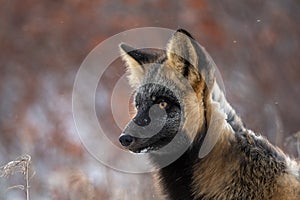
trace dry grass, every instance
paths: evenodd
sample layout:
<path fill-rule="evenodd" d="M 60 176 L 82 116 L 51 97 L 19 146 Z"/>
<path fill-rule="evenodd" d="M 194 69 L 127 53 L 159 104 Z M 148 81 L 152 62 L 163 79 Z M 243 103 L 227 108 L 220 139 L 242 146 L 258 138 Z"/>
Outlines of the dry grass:
<path fill-rule="evenodd" d="M 35 173 L 31 168 L 31 156 L 26 154 L 19 157 L 12 161 L 11 161 L 4 165 L 0 167 L 0 177 L 8 178 L 13 175 L 19 173 L 20 173 L 24 176 L 25 182 L 24 184 L 16 185 L 7 188 L 7 190 L 15 189 L 19 189 L 24 191 L 26 196 L 26 200 L 28 200 L 30 199 L 30 195 L 29 191 L 30 185 L 29 183 L 31 178 L 33 177 Z"/>

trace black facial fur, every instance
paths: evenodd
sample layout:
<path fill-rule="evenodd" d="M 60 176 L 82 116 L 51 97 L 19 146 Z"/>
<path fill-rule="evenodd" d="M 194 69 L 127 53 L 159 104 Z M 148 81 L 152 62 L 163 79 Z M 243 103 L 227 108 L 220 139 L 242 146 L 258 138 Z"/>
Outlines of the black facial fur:
<path fill-rule="evenodd" d="M 157 150 L 171 142 L 174 137 L 177 133 L 179 129 L 181 120 L 181 110 L 179 102 L 175 96 L 172 91 L 165 87 L 157 84 L 147 84 L 137 89 L 135 100 L 135 104 L 137 109 L 137 113 L 133 120 L 127 126 L 124 131 L 125 134 L 128 134 L 134 137 L 135 142 L 128 148 L 132 151 L 137 153 L 145 149 L 150 150 Z M 160 108 L 159 104 L 163 102 L 164 108 Z M 156 130 L 154 129 L 161 126 L 161 129 Z"/>

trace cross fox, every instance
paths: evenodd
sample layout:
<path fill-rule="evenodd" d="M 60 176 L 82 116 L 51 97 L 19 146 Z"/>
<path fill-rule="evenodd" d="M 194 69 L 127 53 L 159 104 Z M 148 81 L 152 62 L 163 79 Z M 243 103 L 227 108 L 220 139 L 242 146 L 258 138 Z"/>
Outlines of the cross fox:
<path fill-rule="evenodd" d="M 212 59 L 203 47 L 197 43 L 187 31 L 179 29 L 172 36 L 165 50 L 151 49 L 136 49 L 123 43 L 120 46 L 122 57 L 127 65 L 129 83 L 134 88 L 134 105 L 136 109 L 136 114 L 123 131 L 119 138 L 121 145 L 126 149 L 135 153 L 147 153 L 149 159 L 157 168 L 154 177 L 163 199 L 180 200 L 215 200 L 238 199 L 245 200 L 249 199 L 274 200 L 300 200 L 300 166 L 297 161 L 284 154 L 282 150 L 271 144 L 263 137 L 246 128 L 238 115 L 227 101 L 223 92 L 216 81 L 215 72 L 216 67 Z"/>

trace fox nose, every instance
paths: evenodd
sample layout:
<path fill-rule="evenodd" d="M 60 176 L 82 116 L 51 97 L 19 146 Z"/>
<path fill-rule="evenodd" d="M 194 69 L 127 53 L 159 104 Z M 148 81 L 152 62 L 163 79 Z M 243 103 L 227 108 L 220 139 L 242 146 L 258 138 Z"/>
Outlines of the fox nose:
<path fill-rule="evenodd" d="M 122 146 L 127 147 L 131 144 L 133 143 L 134 139 L 135 138 L 127 134 L 121 134 L 121 137 L 120 135 L 119 140 Z"/>

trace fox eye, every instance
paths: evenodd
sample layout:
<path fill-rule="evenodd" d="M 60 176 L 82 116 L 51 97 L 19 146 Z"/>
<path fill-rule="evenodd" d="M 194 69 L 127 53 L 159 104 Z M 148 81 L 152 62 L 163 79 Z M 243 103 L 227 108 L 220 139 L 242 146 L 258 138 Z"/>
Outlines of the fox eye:
<path fill-rule="evenodd" d="M 164 101 L 160 101 L 159 104 L 159 108 L 161 109 L 165 109 L 167 107 L 168 103 Z"/>

